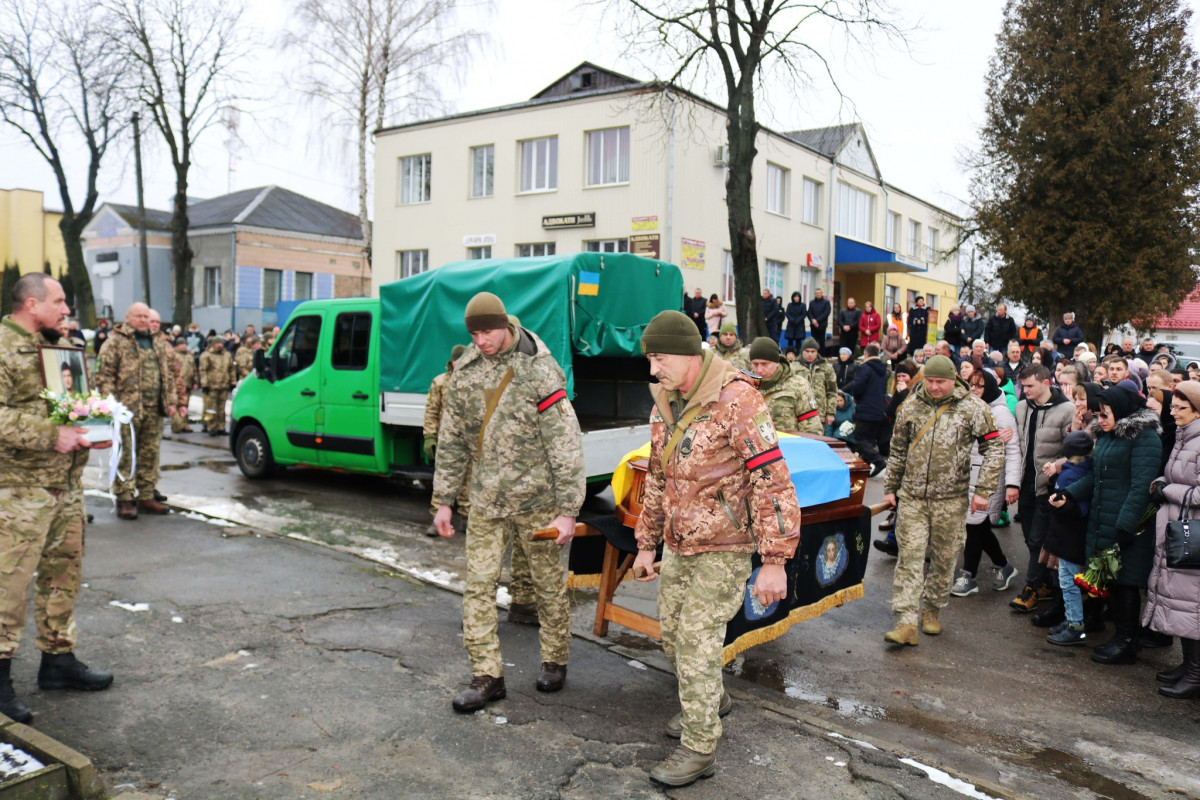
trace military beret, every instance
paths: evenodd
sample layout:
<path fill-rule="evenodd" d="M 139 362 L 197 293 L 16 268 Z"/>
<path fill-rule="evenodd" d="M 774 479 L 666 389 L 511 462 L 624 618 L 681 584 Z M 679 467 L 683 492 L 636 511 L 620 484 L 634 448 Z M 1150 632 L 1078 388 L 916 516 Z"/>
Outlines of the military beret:
<path fill-rule="evenodd" d="M 641 339 L 641 346 L 643 354 L 701 355 L 702 351 L 700 335 L 695 323 L 680 311 L 668 310 L 656 315 L 644 329 Z"/>
<path fill-rule="evenodd" d="M 508 327 L 510 323 L 503 302 L 494 294 L 487 292 L 479 292 L 468 302 L 465 313 L 465 321 L 468 332 L 503 329 Z"/>
<path fill-rule="evenodd" d="M 757 360 L 770 361 L 778 361 L 780 357 L 780 351 L 778 345 L 768 337 L 758 337 L 752 342 L 749 352 L 749 357 L 751 361 Z"/>
<path fill-rule="evenodd" d="M 935 355 L 926 361 L 924 367 L 924 377 L 942 378 L 953 379 L 957 377 L 953 362 L 947 357 L 943 355 Z"/>

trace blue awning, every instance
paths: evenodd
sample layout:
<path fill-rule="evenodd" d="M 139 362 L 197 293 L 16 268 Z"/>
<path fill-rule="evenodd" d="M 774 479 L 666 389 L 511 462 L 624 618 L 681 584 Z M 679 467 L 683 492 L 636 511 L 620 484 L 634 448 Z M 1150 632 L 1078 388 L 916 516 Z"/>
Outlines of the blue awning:
<path fill-rule="evenodd" d="M 888 272 L 928 272 L 928 263 L 915 257 L 900 254 L 869 244 L 835 235 L 835 268 L 849 272 L 881 273 Z"/>

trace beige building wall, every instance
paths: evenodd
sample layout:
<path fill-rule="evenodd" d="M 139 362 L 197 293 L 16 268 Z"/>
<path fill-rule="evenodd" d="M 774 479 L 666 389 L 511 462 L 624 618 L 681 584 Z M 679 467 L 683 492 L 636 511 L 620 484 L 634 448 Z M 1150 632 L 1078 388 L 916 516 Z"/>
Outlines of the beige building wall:
<path fill-rule="evenodd" d="M 53 274 L 58 275 L 66 268 L 66 254 L 58 224 L 61 219 L 61 212 L 45 210 L 43 193 L 35 190 L 19 189 L 0 189 L 0 264 L 19 264 L 22 273 L 42 271 L 45 263 L 50 263 Z"/>

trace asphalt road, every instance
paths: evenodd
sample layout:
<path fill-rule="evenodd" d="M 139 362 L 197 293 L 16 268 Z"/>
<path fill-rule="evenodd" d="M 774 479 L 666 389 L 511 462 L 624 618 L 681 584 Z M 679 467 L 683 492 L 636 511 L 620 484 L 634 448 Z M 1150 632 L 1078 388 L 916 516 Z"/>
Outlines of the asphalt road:
<path fill-rule="evenodd" d="M 389 796 L 642 796 L 645 769 L 666 751 L 645 729 L 670 708 L 673 681 L 665 673 L 628 666 L 629 661 L 661 667 L 657 643 L 616 627 L 600 648 L 579 639 L 572 654 L 571 692 L 562 694 L 583 721 L 596 714 L 594 735 L 580 737 L 580 755 L 595 741 L 626 749 L 588 757 L 568 777 L 544 774 L 531 795 L 494 775 L 496 759 L 508 759 L 511 780 L 532 769 L 511 752 L 463 749 L 447 700 L 467 678 L 467 663 L 458 641 L 456 595 L 397 574 L 454 586 L 463 570 L 462 541 L 426 539 L 428 496 L 415 487 L 379 479 L 294 469 L 270 483 L 245 481 L 218 439 L 194 436 L 164 444 L 162 489 L 179 505 L 250 525 L 268 538 L 221 538 L 222 527 L 193 520 L 114 522 L 105 504 L 89 534 L 88 583 L 125 602 L 152 601 L 149 615 L 98 605 L 99 622 L 80 623 L 86 641 L 97 634 L 119 663 L 119 686 L 140 685 L 158 700 L 119 713 L 121 732 L 146 744 L 100 759 L 112 777 L 189 788 L 180 797 L 294 797 L 267 789 L 279 772 L 257 755 L 271 738 L 280 762 L 316 747 L 305 763 L 324 763 L 325 752 L 351 754 L 376 735 L 363 786 L 373 786 L 396 760 L 430 761 L 430 789 Z M 995 795 L 1077 798 L 1200 797 L 1195 741 L 1200 741 L 1200 702 L 1170 702 L 1156 693 L 1153 673 L 1175 659 L 1178 649 L 1146 651 L 1137 666 L 1103 667 L 1090 662 L 1086 648 L 1058 648 L 1006 605 L 1012 594 L 990 592 L 951 601 L 940 638 L 922 637 L 921 647 L 895 650 L 881 641 L 890 624 L 891 560 L 873 553 L 863 597 L 745 653 L 727 668 L 729 685 L 773 723 L 786 716 L 788 748 L 768 757 L 763 744 L 735 744 L 732 724 L 726 748 L 744 754 L 748 780 L 775 773 L 787 762 L 805 763 L 791 729 L 836 729 L 900 755 L 982 781 Z M 528 747 L 555 762 L 536 734 L 560 699 L 510 689 L 505 725 L 531 734 Z M 506 649 L 513 641 L 515 669 L 533 670 L 535 639 L 529 629 L 501 626 Z M 203 787 L 209 747 L 229 749 L 231 767 L 209 795 Z M 574 592 L 574 631 L 590 638 L 593 592 Z M 690 796 L 771 796 L 713 780 L 687 790 Z M 395 753 L 382 746 L 411 725 L 429 750 Z M 412 679 L 417 683 L 353 687 L 333 674 Z M 497 780 L 449 788 L 433 779 L 469 775 L 474 768 Z M 1005 550 L 1017 565 L 1024 549 L 1016 526 L 1000 534 Z M 206 543 L 200 555 L 175 551 L 177 528 Z M 252 777 L 262 767 L 260 794 L 219 793 Z M 117 691 L 92 698 L 64 698 L 76 710 L 114 702 Z M 180 698 L 156 689 L 165 670 L 179 679 Z M 783 786 L 779 796 L 832 797 L 838 794 Z M 812 763 L 794 773 L 824 767 L 826 738 L 819 737 Z M 187 611 L 181 624 L 154 608 L 161 603 Z M 176 653 L 176 643 L 202 633 L 191 653 Z M 262 697 L 251 686 L 269 671 L 274 678 Z M 213 667 L 203 664 L 241 650 L 251 653 Z M 935 796 L 931 783 L 919 783 L 913 797 Z M 210 745 L 184 735 L 194 723 Z M 239 552 L 251 546 L 270 549 L 267 557 Z M 284 711 L 286 732 L 268 731 Z M 637 586 L 648 608 L 654 590 Z M 104 730 L 103 714 L 87 732 Z M 873 479 L 867 499 L 881 493 Z M 128 645 L 144 657 L 129 661 Z"/>

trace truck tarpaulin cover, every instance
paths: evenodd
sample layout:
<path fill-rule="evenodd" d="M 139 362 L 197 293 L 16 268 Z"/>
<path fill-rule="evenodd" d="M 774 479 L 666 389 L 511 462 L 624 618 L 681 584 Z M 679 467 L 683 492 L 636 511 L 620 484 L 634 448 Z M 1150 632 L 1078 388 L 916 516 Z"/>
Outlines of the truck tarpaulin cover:
<path fill-rule="evenodd" d="M 683 277 L 677 266 L 628 254 L 588 253 L 530 258 L 476 260 L 452 263 L 381 287 L 381 388 L 385 391 L 426 393 L 433 378 L 445 370 L 453 345 L 471 343 L 463 321 L 466 304 L 478 292 L 489 291 L 502 298 L 508 312 L 545 342 L 566 373 L 568 394 L 574 398 L 573 357 L 640 357 L 640 336 L 646 325 L 660 310 L 682 308 Z"/>

